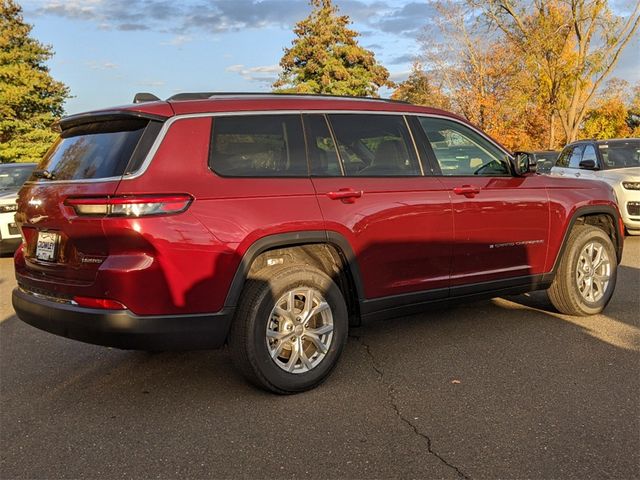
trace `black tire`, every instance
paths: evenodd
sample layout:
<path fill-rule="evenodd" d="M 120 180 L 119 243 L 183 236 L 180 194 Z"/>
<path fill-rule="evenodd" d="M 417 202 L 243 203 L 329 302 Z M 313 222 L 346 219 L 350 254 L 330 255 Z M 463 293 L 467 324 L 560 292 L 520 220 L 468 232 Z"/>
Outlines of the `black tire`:
<path fill-rule="evenodd" d="M 614 246 L 610 238 L 602 229 L 588 225 L 577 225 L 570 232 L 565 251 L 557 270 L 556 275 L 551 286 L 547 292 L 552 303 L 559 312 L 570 315 L 579 316 L 595 315 L 601 312 L 609 302 L 615 289 L 617 270 L 617 258 Z M 608 284 L 604 290 L 603 295 L 595 301 L 588 301 L 579 291 L 577 276 L 577 270 L 581 252 L 591 241 L 603 246 L 609 259 L 610 269 L 610 275 Z"/>
<path fill-rule="evenodd" d="M 348 316 L 346 304 L 340 289 L 333 280 L 321 271 L 308 265 L 297 264 L 283 267 L 268 267 L 255 277 L 246 282 L 229 336 L 229 344 L 233 360 L 236 366 L 249 381 L 259 387 L 280 394 L 293 394 L 314 388 L 326 379 L 335 366 L 347 341 L 348 327 Z M 330 306 L 333 319 L 333 336 L 329 347 L 324 356 L 315 367 L 303 373 L 293 373 L 283 370 L 271 357 L 267 343 L 266 332 L 271 313 L 276 303 L 285 293 L 301 287 L 315 289 L 323 295 L 325 301 Z"/>

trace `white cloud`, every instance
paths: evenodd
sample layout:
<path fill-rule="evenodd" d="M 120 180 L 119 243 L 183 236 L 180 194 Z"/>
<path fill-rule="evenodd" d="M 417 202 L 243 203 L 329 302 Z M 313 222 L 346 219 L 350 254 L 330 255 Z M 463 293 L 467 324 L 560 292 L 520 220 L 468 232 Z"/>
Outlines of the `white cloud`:
<path fill-rule="evenodd" d="M 411 70 L 403 70 L 405 71 L 393 72 L 390 75 L 390 80 L 397 83 L 405 81 L 409 76 L 411 72 Z"/>
<path fill-rule="evenodd" d="M 273 83 L 277 77 L 280 71 L 280 67 L 277 65 L 262 66 L 248 67 L 242 64 L 236 64 L 225 68 L 225 71 L 239 74 L 241 76 L 245 79 L 250 81 L 257 82 Z"/>
<path fill-rule="evenodd" d="M 178 47 L 178 48 L 192 41 L 192 37 L 188 35 L 176 35 L 169 40 L 165 42 L 161 42 L 161 45 L 165 45 Z"/>
<path fill-rule="evenodd" d="M 146 80 L 137 83 L 138 86 L 148 87 L 153 88 L 157 88 L 162 87 L 165 85 L 165 81 L 155 80 Z"/>
<path fill-rule="evenodd" d="M 118 69 L 118 65 L 112 62 L 106 61 L 90 61 L 86 63 L 88 67 L 94 70 L 113 70 Z"/>

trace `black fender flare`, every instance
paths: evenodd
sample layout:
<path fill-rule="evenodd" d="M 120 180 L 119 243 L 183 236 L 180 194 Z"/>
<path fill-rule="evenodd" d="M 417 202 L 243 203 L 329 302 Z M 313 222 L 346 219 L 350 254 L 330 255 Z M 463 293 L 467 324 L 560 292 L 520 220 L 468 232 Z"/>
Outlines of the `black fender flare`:
<path fill-rule="evenodd" d="M 552 281 L 558 269 L 560 261 L 563 256 L 567 246 L 568 237 L 578 218 L 587 215 L 605 214 L 611 217 L 614 223 L 613 227 L 615 232 L 615 236 L 614 247 L 616 251 L 618 264 L 621 262 L 624 242 L 624 234 L 621 235 L 619 229 L 620 215 L 618 210 L 614 206 L 608 205 L 596 205 L 594 206 L 586 206 L 577 208 L 573 214 L 564 232 L 561 245 L 556 255 L 551 272 L 546 274 L 544 280 Z"/>
<path fill-rule="evenodd" d="M 227 294 L 224 305 L 226 307 L 236 307 L 251 266 L 255 259 L 264 252 L 275 248 L 285 248 L 308 244 L 330 244 L 339 250 L 344 257 L 355 286 L 358 300 L 364 299 L 364 293 L 361 276 L 356 257 L 350 244 L 346 238 L 337 232 L 320 230 L 313 231 L 296 231 L 265 236 L 255 241 L 245 252 L 235 273 Z"/>

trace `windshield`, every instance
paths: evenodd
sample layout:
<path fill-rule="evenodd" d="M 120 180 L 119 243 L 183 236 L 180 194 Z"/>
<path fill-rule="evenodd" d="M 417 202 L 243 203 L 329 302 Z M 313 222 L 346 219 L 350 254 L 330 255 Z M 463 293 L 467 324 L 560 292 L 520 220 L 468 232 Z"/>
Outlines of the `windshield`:
<path fill-rule="evenodd" d="M 605 167 L 607 169 L 612 169 L 634 167 L 640 167 L 640 140 L 632 139 L 634 140 L 622 141 L 618 141 L 609 143 L 599 144 L 598 147 L 603 158 Z"/>
<path fill-rule="evenodd" d="M 15 164 L 9 165 L 0 165 L 0 190 L 4 190 L 19 189 L 25 182 L 28 179 L 35 167 L 34 165 L 29 165 L 19 166 Z"/>

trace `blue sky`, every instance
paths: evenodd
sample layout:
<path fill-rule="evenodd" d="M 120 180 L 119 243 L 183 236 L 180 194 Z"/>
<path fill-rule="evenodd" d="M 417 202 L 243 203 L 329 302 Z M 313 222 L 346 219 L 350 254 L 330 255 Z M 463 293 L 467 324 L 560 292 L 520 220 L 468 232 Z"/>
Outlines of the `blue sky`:
<path fill-rule="evenodd" d="M 278 63 L 285 47 L 289 46 L 294 37 L 292 29 L 297 21 L 307 16 L 311 8 L 305 0 L 24 0 L 18 2 L 24 7 L 25 20 L 34 26 L 33 35 L 41 42 L 52 45 L 56 53 L 49 65 L 55 78 L 66 83 L 74 96 L 65 106 L 68 114 L 130 102 L 136 92 L 149 91 L 163 98 L 185 91 L 268 91 L 279 70 Z M 412 57 L 419 52 L 418 38 L 434 13 L 427 1 L 367 0 L 335 0 L 341 12 L 351 17 L 354 28 L 361 33 L 360 43 L 375 53 L 377 59 L 387 67 L 396 81 L 404 79 L 410 69 Z M 613 75 L 635 82 L 640 81 L 640 38 L 636 33 Z M 621 12 L 631 0 L 621 0 L 615 4 Z"/>

